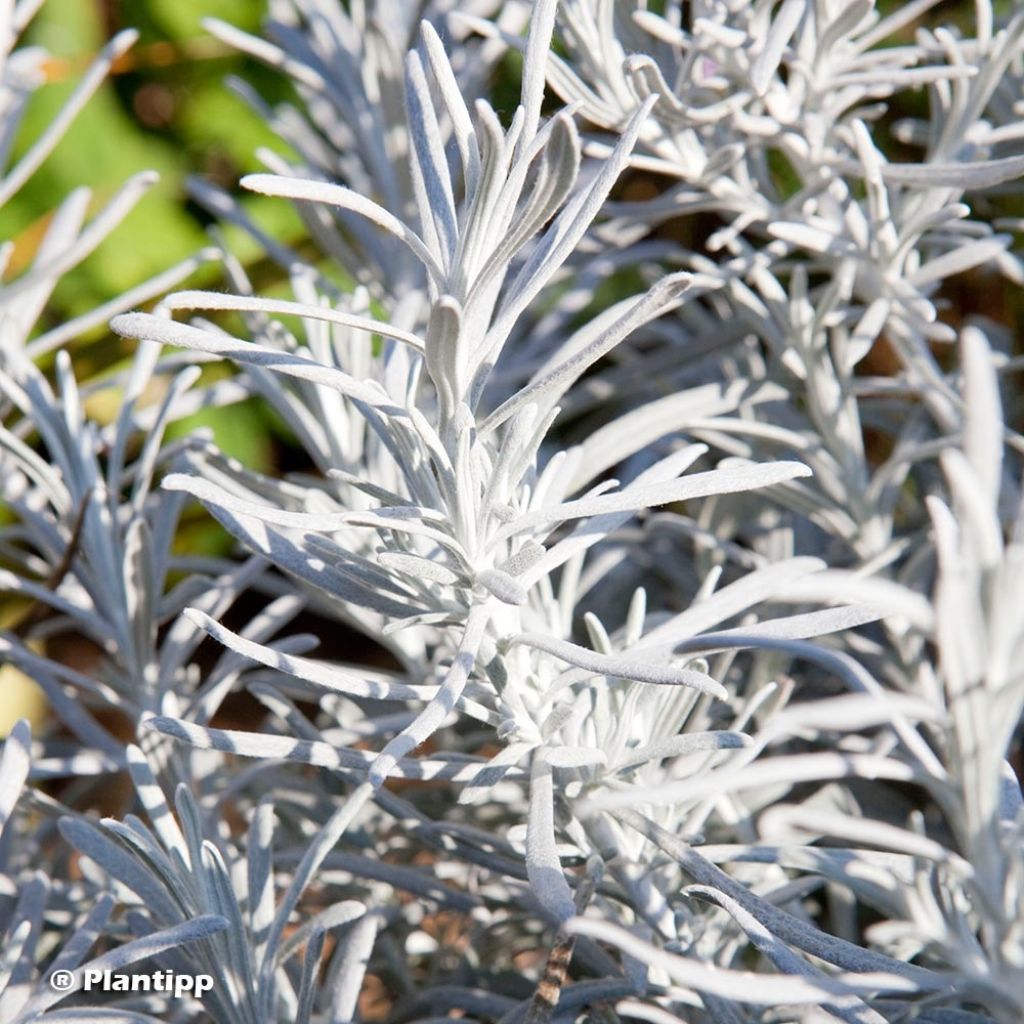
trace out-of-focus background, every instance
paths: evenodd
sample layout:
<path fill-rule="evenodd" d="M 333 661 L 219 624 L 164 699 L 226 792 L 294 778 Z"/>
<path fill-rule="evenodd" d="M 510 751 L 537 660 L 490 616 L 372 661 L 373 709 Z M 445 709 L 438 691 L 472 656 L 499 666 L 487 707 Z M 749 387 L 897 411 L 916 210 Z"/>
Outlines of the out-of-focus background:
<path fill-rule="evenodd" d="M 58 148 L 32 180 L 0 213 L 0 237 L 16 242 L 11 274 L 31 259 L 55 206 L 74 188 L 84 185 L 93 189 L 93 208 L 99 208 L 130 175 L 149 168 L 160 172 L 160 182 L 97 251 L 62 281 L 39 326 L 42 330 L 98 305 L 191 254 L 208 242 L 206 229 L 212 218 L 187 198 L 186 178 L 197 174 L 236 194 L 239 176 L 261 168 L 254 152 L 262 146 L 281 150 L 281 144 L 225 81 L 234 74 L 246 80 L 271 102 L 286 98 L 288 87 L 281 77 L 212 38 L 202 27 L 202 18 L 217 17 L 248 31 L 258 31 L 266 7 L 262 0 L 48 0 L 32 23 L 25 41 L 48 50 L 47 84 L 36 93 L 18 137 L 21 150 L 40 134 L 80 79 L 95 53 L 118 31 L 131 26 L 140 32 L 139 41 L 115 67 L 115 72 L 80 114 Z M 272 427 L 254 407 L 202 414 L 224 448 L 254 468 L 272 466 Z M 75 349 L 75 364 L 88 378 L 129 358 L 131 347 L 100 330 Z M 288 204 L 248 195 L 243 200 L 256 221 L 276 237 L 290 241 L 303 232 Z M 268 286 L 279 272 L 266 264 L 256 243 L 230 226 L 224 235 L 253 278 Z M 195 283 L 211 287 L 220 285 L 219 273 L 211 268 Z M 183 431 L 198 425 L 192 422 L 178 426 Z"/>

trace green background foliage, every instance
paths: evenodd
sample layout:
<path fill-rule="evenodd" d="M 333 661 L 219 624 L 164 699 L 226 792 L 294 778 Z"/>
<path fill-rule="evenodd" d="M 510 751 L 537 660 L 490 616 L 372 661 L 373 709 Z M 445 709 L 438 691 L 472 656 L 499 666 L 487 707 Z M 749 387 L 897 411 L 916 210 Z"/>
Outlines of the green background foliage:
<path fill-rule="evenodd" d="M 0 236 L 15 241 L 12 274 L 31 260 L 55 207 L 77 186 L 92 189 L 92 210 L 102 208 L 128 176 L 143 170 L 157 170 L 161 180 L 89 258 L 62 280 L 39 326 L 41 331 L 96 306 L 196 252 L 208 242 L 209 216 L 187 197 L 186 178 L 196 174 L 235 194 L 240 176 L 261 169 L 255 153 L 260 146 L 281 150 L 281 143 L 224 81 L 233 75 L 246 79 L 272 103 L 287 97 L 287 87 L 275 73 L 216 42 L 203 28 L 202 18 L 215 16 L 248 31 L 257 31 L 265 12 L 260 0 L 49 0 L 31 25 L 26 41 L 44 48 L 53 56 L 47 67 L 48 83 L 34 95 L 18 137 L 14 159 L 36 139 L 67 99 L 98 50 L 116 31 L 133 26 L 141 34 L 137 43 L 82 112 L 47 163 L 0 213 Z M 179 432 L 207 425 L 225 450 L 256 468 L 268 469 L 273 461 L 273 426 L 254 403 L 228 410 L 211 410 L 176 426 Z M 102 329 L 75 350 L 77 368 L 88 377 L 124 365 L 131 351 Z M 303 231 L 289 205 L 254 195 L 242 199 L 252 218 L 277 238 L 294 241 Z M 268 267 L 258 246 L 241 231 L 228 227 L 223 237 L 262 286 L 272 286 L 276 269 Z M 192 282 L 214 288 L 222 285 L 217 269 L 207 268 Z"/>

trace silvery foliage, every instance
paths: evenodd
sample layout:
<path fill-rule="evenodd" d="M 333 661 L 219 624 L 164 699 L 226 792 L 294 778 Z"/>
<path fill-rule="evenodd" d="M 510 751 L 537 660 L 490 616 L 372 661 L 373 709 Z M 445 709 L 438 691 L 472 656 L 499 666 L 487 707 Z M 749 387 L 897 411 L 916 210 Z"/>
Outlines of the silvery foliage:
<path fill-rule="evenodd" d="M 65 343 L 107 321 L 110 315 L 152 297 L 185 278 L 213 253 L 202 253 L 87 314 L 42 333 L 35 325 L 60 277 L 84 259 L 114 229 L 157 178 L 147 172 L 129 181 L 91 220 L 86 220 L 92 198 L 89 189 L 77 189 L 55 209 L 31 263 L 0 286 L 0 457 L 3 500 L 14 520 L 2 526 L 3 589 L 30 602 L 18 627 L 1 640 L 3 657 L 39 682 L 53 710 L 78 742 L 71 760 L 47 758 L 36 767 L 56 774 L 105 772 L 123 764 L 123 745 L 70 695 L 75 692 L 135 718 L 177 705 L 196 682 L 186 678 L 191 651 L 198 642 L 187 620 L 158 642 L 158 631 L 201 592 L 223 608 L 255 575 L 235 566 L 225 567 L 235 582 L 210 589 L 208 580 L 190 579 L 169 590 L 170 552 L 183 502 L 154 497 L 154 477 L 185 445 L 163 445 L 166 422 L 183 411 L 181 397 L 199 373 L 189 366 L 168 383 L 163 401 L 143 412 L 138 408 L 145 388 L 154 385 L 160 350 L 154 346 L 142 347 L 129 371 L 79 386 Z M 30 46 L 8 52 L 40 4 L 21 3 L 4 13 L 5 55 L 0 109 L 5 153 L 9 153 L 28 97 L 44 79 L 47 54 Z M 0 178 L 0 199 L 8 201 L 46 159 L 114 61 L 134 42 L 135 32 L 125 32 L 108 44 L 51 125 Z M 69 631 L 98 647 L 105 665 L 96 679 L 49 660 L 35 649 L 34 639 Z M 92 395 L 116 386 L 124 398 L 114 423 L 99 425 L 85 410 Z M 39 366 L 56 349 L 56 387 Z M 5 264 L 14 251 L 13 241 L 3 247 Z"/>
<path fill-rule="evenodd" d="M 226 659 L 200 688 L 192 656 L 204 635 L 179 611 L 197 600 L 220 613 L 260 575 L 260 564 L 214 566 L 219 579 L 193 575 L 169 588 L 168 573 L 180 573 L 170 554 L 183 502 L 153 496 L 154 477 L 185 445 L 162 444 L 167 421 L 185 411 L 180 398 L 198 374 L 189 366 L 166 385 L 165 399 L 143 410 L 139 401 L 157 369 L 159 348 L 143 346 L 129 371 L 80 387 L 74 377 L 65 343 L 185 279 L 213 254 L 205 251 L 83 316 L 42 332 L 35 325 L 61 276 L 85 259 L 126 215 L 157 178 L 147 173 L 132 179 L 90 219 L 91 193 L 82 187 L 55 208 L 30 264 L 7 275 L 0 287 L 0 456 L 5 520 L 0 532 L 3 565 L 0 585 L 17 612 L 0 637 L 0 663 L 31 678 L 45 693 L 55 727 L 33 744 L 25 721 L 15 727 L 3 745 L 0 802 L 3 956 L 0 972 L 0 1020 L 81 1019 L 82 1014 L 48 1010 L 62 997 L 44 981 L 53 970 L 120 969 L 168 950 L 203 940 L 226 925 L 220 916 L 200 912 L 138 930 L 134 937 L 111 920 L 117 902 L 105 878 L 70 878 L 67 851 L 40 860 L 56 844 L 55 820 L 69 810 L 30 783 L 77 776 L 82 799 L 96 790 L 91 781 L 127 766 L 123 732 L 146 714 L 187 707 L 196 715 L 211 715 L 246 667 Z M 36 47 L 14 47 L 40 4 L 24 2 L 0 7 L 0 204 L 10 201 L 48 157 L 114 62 L 134 42 L 135 32 L 122 33 L 103 50 L 46 131 L 28 144 L 16 162 L 10 160 L 22 115 L 33 91 L 45 81 L 48 54 Z M 47 656 L 46 641 L 63 633 L 96 650 L 97 670 L 87 673 Z M 124 400 L 115 422 L 101 426 L 84 411 L 93 393 L 119 386 Z M 301 608 L 301 598 L 288 594 L 261 618 L 269 634 Z M 128 941 L 89 956 L 105 931 Z M 39 366 L 56 349 L 56 388 Z M 4 270 L 16 250 L 12 241 L 0 247 Z M 187 759 L 176 768 L 183 781 L 192 777 Z M 106 1019 L 141 1019 L 129 1014 Z"/>
<path fill-rule="evenodd" d="M 221 253 L 231 292 L 176 291 L 149 313 L 115 316 L 115 331 L 142 340 L 113 424 L 93 423 L 63 352 L 53 388 L 36 362 L 84 330 L 176 285 L 194 260 L 74 324 L 32 335 L 48 290 L 116 217 L 80 228 L 85 205 L 63 205 L 33 268 L 3 287 L 3 485 L 16 522 L 3 528 L 4 588 L 35 603 L 3 640 L 4 657 L 40 683 L 71 741 L 14 730 L 4 746 L 0 815 L 5 949 L 0 1020 L 354 1021 L 371 972 L 388 978 L 405 1019 L 542 1020 L 587 1014 L 650 1021 L 1018 1021 L 1024 1008 L 1022 798 L 1007 757 L 1021 716 L 1023 624 L 1020 438 L 1002 419 L 1000 377 L 1015 366 L 992 324 L 945 325 L 939 285 L 976 266 L 1020 277 L 1009 234 L 996 234 L 984 192 L 1017 178 L 1022 18 L 1000 27 L 979 1 L 975 37 L 922 28 L 911 45 L 882 45 L 933 5 L 919 1 L 882 20 L 871 3 L 646 4 L 595 0 L 425 5 L 273 1 L 266 41 L 211 23 L 211 30 L 291 77 L 299 103 L 273 110 L 238 86 L 294 150 L 242 185 L 296 204 L 324 258 L 349 272 L 353 290 L 258 229 L 230 197 L 196 181 L 192 192 L 218 216 L 248 228 L 289 275 L 290 298 L 257 296 L 238 261 Z M 288 427 L 316 472 L 271 479 L 238 465 L 202 435 L 165 445 L 166 423 L 203 405 L 259 395 Z M 100 964 L 152 963 L 216 978 L 205 1005 L 139 996 L 79 1010 L 41 984 L 48 970 L 79 967 L 101 942 Z M 311 637 L 278 635 L 304 606 L 364 634 L 392 656 L 389 669 L 310 656 Z M 191 494 L 236 538 L 245 554 L 235 563 L 172 556 L 177 519 Z M 94 822 L 88 780 L 52 801 L 33 779 L 128 772 L 136 813 Z M 879 150 L 885 101 L 920 86 L 929 89 L 929 118 L 892 127 L 921 160 L 889 164 Z M 487 77 L 508 46 L 524 51 L 520 105 L 504 123 L 487 99 Z M 714 213 L 722 226 L 700 250 L 647 238 L 651 225 L 695 211 Z M 259 733 L 211 723 L 227 693 L 244 686 L 269 713 Z M 45 640 L 61 631 L 92 639 L 99 651 L 91 675 L 46 656 Z M 643 203 L 609 199 L 627 167 L 678 182 Z M 40 55 L 21 49 L 4 66 L 3 132 L 30 80 L 5 69 L 39 67 Z M 637 267 L 648 290 L 609 305 L 596 286 L 619 267 Z M 880 337 L 898 357 L 892 375 L 868 378 L 854 369 Z M 241 629 L 222 620 L 246 589 L 273 600 Z M 227 359 L 239 368 L 233 379 L 199 388 L 194 364 Z M 49 135 L 3 179 L 18 188 L 54 141 Z M 438 943 L 439 911 L 459 916 L 458 953 Z M 888 438 L 892 454 L 876 466 L 862 442 L 867 429 Z M 212 671 L 196 661 L 204 636 L 224 648 Z M 110 730 L 104 708 L 126 716 L 130 738 Z M 952 372 L 933 356 L 933 345 L 956 345 Z M 30 13 L 24 2 L 3 16 L 20 30 Z M 542 107 L 546 86 L 570 106 Z M 543 950 L 525 976 L 517 956 Z M 41 874 L 38 850 L 60 850 Z"/>
<path fill-rule="evenodd" d="M 461 5 L 438 2 L 417 7 L 402 2 L 340 5 L 273 0 L 262 38 L 252 37 L 215 18 L 205 24 L 215 36 L 287 75 L 302 103 L 269 108 L 242 80 L 232 83 L 243 98 L 255 107 L 296 154 L 293 160 L 267 152 L 261 154 L 273 170 L 293 176 L 343 181 L 362 196 L 379 196 L 385 208 L 399 218 L 416 219 L 416 186 L 409 161 L 409 135 L 404 130 L 404 64 L 425 17 L 435 29 L 448 34 L 448 15 L 455 6 L 488 17 L 501 12 L 500 21 L 517 32 L 527 20 L 525 4 L 500 4 L 490 0 Z M 399 322 L 426 312 L 418 302 L 425 286 L 424 267 L 398 238 L 369 229 L 356 218 L 342 216 L 345 232 L 327 210 L 303 204 L 297 209 L 315 240 Z M 479 97 L 502 47 L 465 41 L 445 59 L 446 88 L 455 88 L 469 107 Z M 296 256 L 261 233 L 228 198 L 198 179 L 192 183 L 193 195 L 213 212 L 246 224 L 267 247 L 268 254 L 288 269 Z M 443 52 L 435 32 L 430 39 L 433 66 Z"/>
<path fill-rule="evenodd" d="M 601 128 L 619 130 L 641 100 L 659 97 L 640 133 L 635 165 L 678 181 L 649 203 L 619 206 L 623 219 L 654 223 L 682 213 L 715 213 L 723 223 L 701 252 L 677 251 L 673 259 L 717 281 L 711 308 L 736 325 L 737 339 L 751 335 L 767 348 L 770 366 L 747 350 L 737 370 L 751 382 L 778 382 L 803 398 L 803 415 L 764 387 L 742 414 L 793 431 L 754 434 L 766 448 L 800 449 L 814 470 L 814 520 L 853 551 L 833 550 L 829 558 L 890 561 L 907 538 L 893 537 L 894 510 L 906 472 L 918 456 L 913 432 L 885 472 L 873 478 L 863 450 L 864 428 L 891 430 L 894 399 L 924 404 L 942 432 L 961 428 L 962 410 L 928 345 L 954 342 L 956 331 L 939 317 L 934 296 L 944 278 L 987 263 L 1019 284 L 1023 273 L 1006 235 L 972 213 L 967 197 L 1019 176 L 1024 167 L 1015 136 L 1023 12 L 996 30 L 990 4 L 977 4 L 977 37 L 964 40 L 948 29 L 919 30 L 915 45 L 882 45 L 935 4 L 906 4 L 884 19 L 871 3 L 697 4 L 683 25 L 679 5 L 669 4 L 663 16 L 630 5 L 570 1 L 562 6 L 561 35 L 570 59 L 551 58 L 549 76 L 553 88 Z M 899 90 L 928 86 L 928 119 L 898 121 L 892 129 L 898 140 L 921 154 L 914 163 L 889 163 L 869 131 Z M 853 371 L 879 337 L 885 337 L 902 367 L 898 382 L 883 382 L 885 406 L 860 401 L 877 383 L 857 380 Z M 684 325 L 682 343 L 702 355 L 714 327 L 703 315 Z M 728 445 L 737 452 L 751 452 L 748 425 Z M 592 146 L 601 152 L 608 145 L 598 136 Z M 826 283 L 809 289 L 812 274 Z"/>

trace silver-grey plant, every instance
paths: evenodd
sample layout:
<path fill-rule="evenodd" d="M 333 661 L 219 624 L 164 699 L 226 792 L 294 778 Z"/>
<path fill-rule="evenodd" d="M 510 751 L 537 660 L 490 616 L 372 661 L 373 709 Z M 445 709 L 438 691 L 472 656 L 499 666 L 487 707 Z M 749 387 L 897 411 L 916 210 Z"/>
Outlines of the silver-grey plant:
<path fill-rule="evenodd" d="M 14 727 L 0 753 L 0 1021 L 432 1022 L 805 1022 L 1011 1024 L 1024 1014 L 1024 802 L 1018 777 L 1024 686 L 1024 536 L 1019 337 L 992 318 L 959 318 L 946 282 L 968 272 L 1016 289 L 1024 278 L 1014 246 L 1023 162 L 1024 13 L 980 0 L 945 28 L 928 0 L 878 10 L 873 0 L 435 2 L 272 0 L 262 38 L 211 19 L 209 31 L 287 77 L 295 101 L 272 108 L 246 83 L 235 87 L 290 148 L 240 185 L 296 207 L 310 236 L 309 257 L 262 232 L 235 197 L 197 178 L 190 192 L 217 219 L 246 228 L 280 269 L 282 287 L 261 296 L 234 253 L 218 245 L 85 316 L 42 333 L 34 327 L 59 277 L 87 256 L 151 180 L 137 177 L 87 225 L 85 192 L 64 199 L 31 269 L 0 283 L 0 586 L 23 610 L 0 636 L 0 657 L 40 684 L 51 710 L 42 728 Z M 262 474 L 225 455 L 205 432 L 167 442 L 167 425 L 198 409 L 255 398 L 274 412 L 303 471 Z M 139 345 L 112 424 L 94 423 L 75 375 L 75 337 L 105 321 Z M 39 3 L 0 4 L 0 168 L 41 56 L 15 43 Z M 214 988 L 202 998 L 53 990 L 47 979 L 96 968 L 209 975 Z M 132 35 L 117 36 L 52 126 L 0 180 L 0 205 L 36 170 Z M 181 514 L 195 499 L 237 545 L 230 556 L 200 558 L 177 549 Z M 223 267 L 224 290 L 172 290 L 204 261 Z M 92 646 L 90 667 L 66 665 L 51 640 L 63 632 Z M 513 77 L 520 95 L 514 111 L 500 108 L 493 81 Z M 105 781 L 131 779 L 111 809 Z M 867 357 L 882 348 L 894 356 L 883 373 Z M 213 362 L 231 369 L 212 383 L 200 371 Z"/>

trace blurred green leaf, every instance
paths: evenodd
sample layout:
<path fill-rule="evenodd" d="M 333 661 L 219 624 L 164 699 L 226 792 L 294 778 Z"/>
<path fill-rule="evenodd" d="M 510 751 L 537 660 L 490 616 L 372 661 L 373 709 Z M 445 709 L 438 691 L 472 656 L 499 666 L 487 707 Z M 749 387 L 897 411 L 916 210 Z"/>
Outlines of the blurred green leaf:
<path fill-rule="evenodd" d="M 261 404 L 255 400 L 248 400 L 228 406 L 203 410 L 175 422 L 168 428 L 167 435 L 171 439 L 185 436 L 201 428 L 206 428 L 212 432 L 215 444 L 226 454 L 237 459 L 250 469 L 267 473 L 273 466 L 273 453 L 269 433 L 269 421 Z"/>
<path fill-rule="evenodd" d="M 187 39 L 203 33 L 201 21 L 209 16 L 219 18 L 247 31 L 253 31 L 259 28 L 263 12 L 263 4 L 245 0 L 145 0 L 145 2 L 131 5 L 146 8 L 149 15 L 166 38 L 177 39 Z"/>

